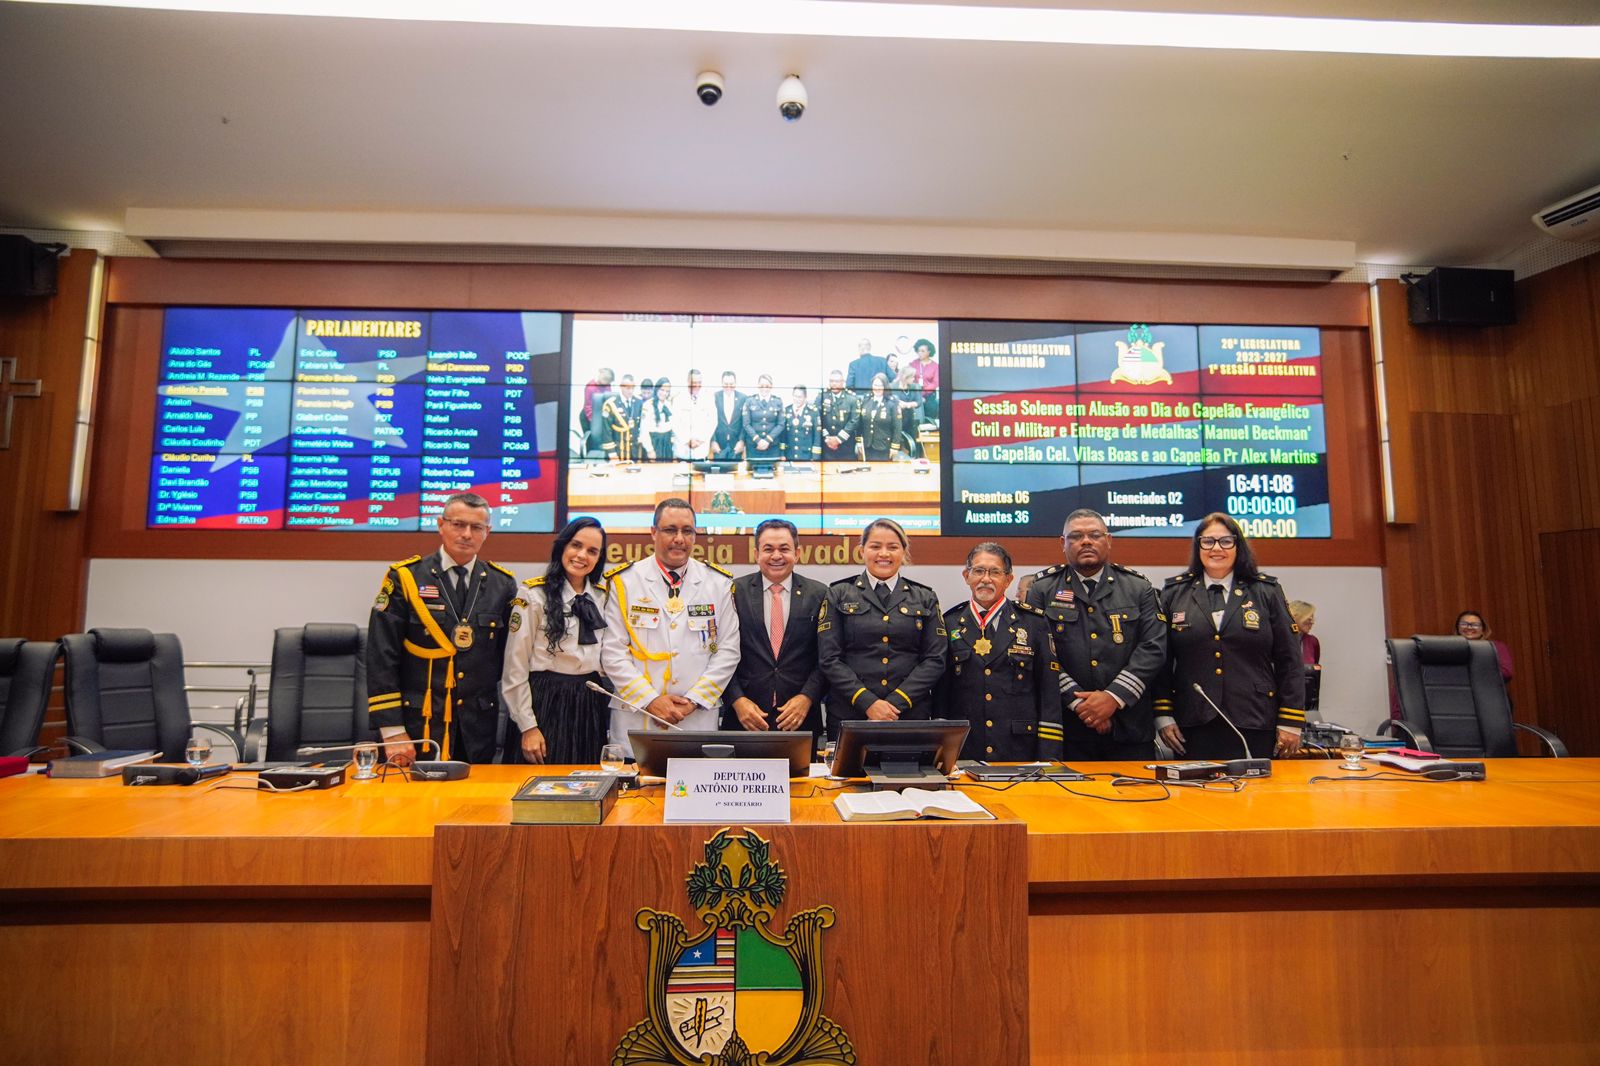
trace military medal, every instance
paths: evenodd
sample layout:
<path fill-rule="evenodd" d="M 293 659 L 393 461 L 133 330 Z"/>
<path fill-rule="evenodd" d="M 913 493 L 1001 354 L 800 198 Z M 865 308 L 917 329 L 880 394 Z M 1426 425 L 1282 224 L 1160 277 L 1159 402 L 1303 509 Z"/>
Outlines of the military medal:
<path fill-rule="evenodd" d="M 665 606 L 669 613 L 678 614 L 682 612 L 684 608 L 684 602 L 680 596 L 672 595 L 666 602 Z"/>
<path fill-rule="evenodd" d="M 973 642 L 973 648 L 981 656 L 988 656 L 994 645 L 987 636 L 986 630 L 989 623 L 999 611 L 1004 604 L 1004 599 L 998 599 L 992 607 L 985 613 L 979 609 L 979 605 L 974 601 L 971 606 L 972 613 L 975 617 L 980 634 L 979 639 Z"/>
<path fill-rule="evenodd" d="M 1121 617 L 1115 613 L 1111 613 L 1109 617 L 1113 630 L 1113 642 L 1120 645 L 1126 640 L 1121 630 Z"/>
<path fill-rule="evenodd" d="M 991 651 L 993 646 L 991 641 L 985 636 L 973 642 L 974 649 L 979 655 L 987 656 Z"/>
<path fill-rule="evenodd" d="M 473 646 L 474 638 L 472 627 L 469 623 L 463 621 L 456 626 L 453 633 L 453 641 L 456 647 L 462 650 L 468 650 Z"/>

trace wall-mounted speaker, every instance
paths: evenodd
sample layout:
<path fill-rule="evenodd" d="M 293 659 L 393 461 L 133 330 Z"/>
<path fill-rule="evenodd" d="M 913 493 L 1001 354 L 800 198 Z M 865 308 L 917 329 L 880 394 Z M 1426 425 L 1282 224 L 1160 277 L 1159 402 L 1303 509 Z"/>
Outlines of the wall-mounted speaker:
<path fill-rule="evenodd" d="M 57 293 L 57 256 L 60 249 L 39 244 L 22 235 L 12 234 L 0 234 L 0 297 L 50 297 Z"/>
<path fill-rule="evenodd" d="M 1412 325 L 1464 325 L 1473 326 L 1514 324 L 1516 320 L 1513 290 L 1514 276 L 1511 270 L 1441 267 L 1416 280 L 1408 280 L 1408 317 Z"/>

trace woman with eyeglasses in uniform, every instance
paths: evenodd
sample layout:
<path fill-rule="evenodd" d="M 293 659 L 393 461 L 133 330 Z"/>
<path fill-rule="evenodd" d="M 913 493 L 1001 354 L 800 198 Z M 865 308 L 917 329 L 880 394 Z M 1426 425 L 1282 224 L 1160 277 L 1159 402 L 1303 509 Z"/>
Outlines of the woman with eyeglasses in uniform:
<path fill-rule="evenodd" d="M 1194 536 L 1188 571 L 1168 580 L 1159 597 L 1168 625 L 1168 662 L 1156 698 L 1156 725 L 1163 741 L 1178 754 L 1195 759 L 1223 760 L 1244 757 L 1241 732 L 1253 758 L 1298 754 L 1304 721 L 1304 678 L 1301 641 L 1278 580 L 1260 572 L 1243 530 L 1231 516 L 1213 512 L 1199 522 Z"/>

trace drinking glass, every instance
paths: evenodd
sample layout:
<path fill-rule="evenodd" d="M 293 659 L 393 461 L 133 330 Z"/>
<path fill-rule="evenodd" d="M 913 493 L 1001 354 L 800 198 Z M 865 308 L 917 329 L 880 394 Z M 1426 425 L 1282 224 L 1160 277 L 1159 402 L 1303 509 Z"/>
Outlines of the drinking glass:
<path fill-rule="evenodd" d="M 1341 735 L 1339 742 L 1339 751 L 1345 761 L 1340 769 L 1350 771 L 1363 771 L 1362 757 L 1364 749 L 1364 744 L 1362 739 L 1358 734 L 1346 733 Z"/>
<path fill-rule="evenodd" d="M 379 754 L 377 744 L 365 743 L 356 746 L 353 753 L 357 772 L 353 776 L 352 780 L 370 780 L 376 777 L 375 768 Z"/>
<path fill-rule="evenodd" d="M 600 755 L 600 768 L 605 771 L 621 775 L 626 772 L 627 750 L 625 746 L 618 744 L 607 744 L 602 747 Z"/>
<path fill-rule="evenodd" d="M 195 769 L 200 769 L 209 761 L 212 751 L 212 743 L 210 739 L 203 736 L 193 736 L 189 740 L 185 750 L 185 759 L 188 766 Z"/>

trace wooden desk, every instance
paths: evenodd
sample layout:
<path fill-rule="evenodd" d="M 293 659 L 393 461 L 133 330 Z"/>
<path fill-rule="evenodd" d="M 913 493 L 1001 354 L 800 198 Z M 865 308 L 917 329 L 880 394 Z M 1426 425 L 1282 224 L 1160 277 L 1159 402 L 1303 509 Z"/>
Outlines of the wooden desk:
<path fill-rule="evenodd" d="M 1312 775 L 1340 776 L 1336 762 L 1277 763 L 1275 777 L 1230 794 L 1180 790 L 1166 802 L 1122 805 L 1073 796 L 1050 784 L 971 794 L 1027 826 L 1031 1041 L 1033 1062 L 1463 1062 L 1600 1060 L 1600 966 L 1600 760 L 1493 760 L 1485 783 L 1311 783 Z M 460 783 L 354 783 L 330 792 L 276 796 L 241 790 L 131 789 L 109 782 L 0 779 L 0 1043 L 26 1050 L 22 1061 L 60 1062 L 165 1059 L 178 1033 L 205 1032 L 207 1055 L 233 1062 L 283 1062 L 310 1047 L 330 1061 L 416 1063 L 424 1057 L 435 825 L 503 825 L 525 768 L 480 767 Z M 831 795 L 796 784 L 798 823 L 832 825 Z M 607 826 L 659 824 L 659 797 L 621 801 Z M 1094 782 L 1072 787 L 1101 797 L 1150 793 Z"/>

